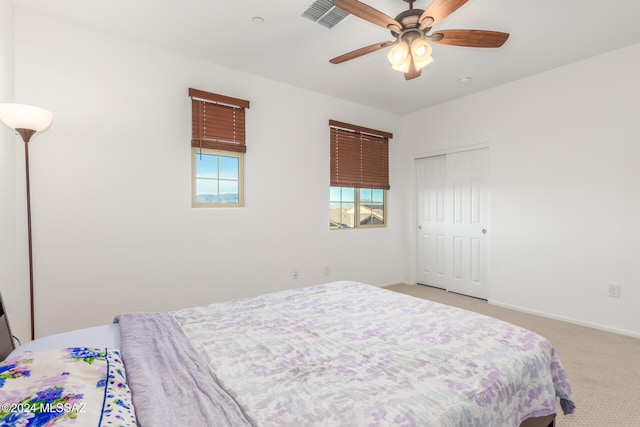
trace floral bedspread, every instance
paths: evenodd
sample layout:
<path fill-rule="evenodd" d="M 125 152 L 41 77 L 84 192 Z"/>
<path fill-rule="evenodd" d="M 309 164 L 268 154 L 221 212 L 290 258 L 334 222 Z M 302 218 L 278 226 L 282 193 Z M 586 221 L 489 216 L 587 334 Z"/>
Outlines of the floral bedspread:
<path fill-rule="evenodd" d="M 40 352 L 26 352 L 8 359 L 0 364 L 0 427 L 58 427 L 62 426 L 87 427 L 113 426 L 118 427 L 136 427 L 136 421 L 123 365 L 118 350 L 83 348 L 67 348 Z"/>
<path fill-rule="evenodd" d="M 253 424 L 263 426 L 383 426 L 388 425 L 454 427 L 518 426 L 525 418 L 556 413 L 557 396 L 565 413 L 571 413 L 575 406 L 570 386 L 559 358 L 547 340 L 531 331 L 479 314 L 354 282 L 337 282 L 265 295 L 259 297 L 170 312 L 195 348 L 205 359 L 221 384 L 238 403 Z"/>

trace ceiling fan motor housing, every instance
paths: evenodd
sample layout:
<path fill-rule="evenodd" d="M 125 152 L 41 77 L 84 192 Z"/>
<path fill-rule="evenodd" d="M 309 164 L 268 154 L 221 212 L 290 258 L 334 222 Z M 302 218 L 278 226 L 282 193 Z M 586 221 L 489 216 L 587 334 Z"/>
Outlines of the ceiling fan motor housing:
<path fill-rule="evenodd" d="M 419 9 L 410 9 L 400 13 L 396 16 L 395 20 L 402 25 L 399 33 L 397 26 L 389 26 L 390 31 L 393 36 L 397 38 L 398 37 L 409 31 L 414 32 L 418 32 L 424 34 L 430 30 L 430 27 L 426 28 L 424 32 L 419 29 L 420 25 L 419 19 L 425 10 Z"/>

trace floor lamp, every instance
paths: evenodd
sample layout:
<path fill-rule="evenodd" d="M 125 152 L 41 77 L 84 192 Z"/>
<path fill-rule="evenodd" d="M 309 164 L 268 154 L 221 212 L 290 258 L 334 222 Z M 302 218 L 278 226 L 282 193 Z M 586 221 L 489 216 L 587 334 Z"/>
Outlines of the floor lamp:
<path fill-rule="evenodd" d="M 32 241 L 30 192 L 28 143 L 34 134 L 49 127 L 53 118 L 53 114 L 46 110 L 40 108 L 27 105 L 17 104 L 0 104 L 0 120 L 10 128 L 16 131 L 22 138 L 24 142 L 25 155 L 26 192 L 27 214 L 28 248 L 29 274 L 30 319 L 31 327 L 31 340 L 35 339 L 34 303 L 33 270 Z"/>

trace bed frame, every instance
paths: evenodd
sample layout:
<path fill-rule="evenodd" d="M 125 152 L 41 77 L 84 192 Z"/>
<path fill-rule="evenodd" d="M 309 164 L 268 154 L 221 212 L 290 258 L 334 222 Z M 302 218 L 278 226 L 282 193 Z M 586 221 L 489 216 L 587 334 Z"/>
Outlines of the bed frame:
<path fill-rule="evenodd" d="M 541 417 L 530 418 L 521 423 L 520 427 L 555 427 L 555 414 Z"/>

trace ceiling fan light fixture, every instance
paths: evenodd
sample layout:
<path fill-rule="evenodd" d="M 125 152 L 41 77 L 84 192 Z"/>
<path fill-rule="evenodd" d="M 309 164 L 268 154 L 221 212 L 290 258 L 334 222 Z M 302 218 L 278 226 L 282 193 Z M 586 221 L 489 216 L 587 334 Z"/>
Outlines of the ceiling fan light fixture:
<path fill-rule="evenodd" d="M 404 63 L 408 62 L 409 56 L 409 47 L 406 42 L 400 41 L 395 44 L 388 54 L 388 59 L 394 68 L 394 70 L 396 66 L 403 66 Z"/>
<path fill-rule="evenodd" d="M 392 65 L 392 69 L 399 71 L 403 73 L 407 73 L 409 70 L 411 65 L 411 61 L 412 59 L 410 55 L 407 55 L 404 61 L 400 64 L 396 65 Z"/>
<path fill-rule="evenodd" d="M 422 38 L 418 38 L 413 40 L 411 44 L 411 54 L 413 58 L 416 69 L 420 70 L 426 66 L 433 62 L 432 53 L 432 47 Z"/>
<path fill-rule="evenodd" d="M 423 60 L 416 60 L 414 57 L 414 64 L 416 68 L 416 70 L 421 70 L 425 67 L 433 62 L 433 59 L 430 55 L 429 57 Z"/>
<path fill-rule="evenodd" d="M 432 52 L 432 48 L 427 42 L 427 41 L 421 38 L 417 38 L 411 42 L 411 53 L 413 57 L 417 59 L 422 58 L 430 57 Z"/>

